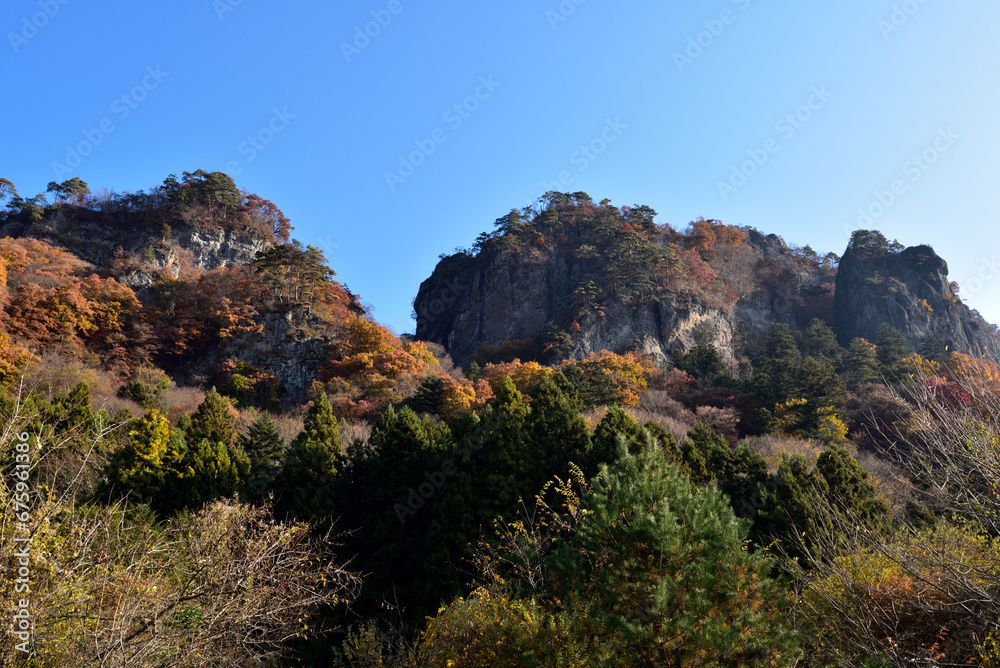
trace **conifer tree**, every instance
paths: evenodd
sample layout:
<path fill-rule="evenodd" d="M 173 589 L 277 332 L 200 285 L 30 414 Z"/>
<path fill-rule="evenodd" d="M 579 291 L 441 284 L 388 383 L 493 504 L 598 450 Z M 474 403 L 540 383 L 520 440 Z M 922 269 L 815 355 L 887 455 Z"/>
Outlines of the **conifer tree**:
<path fill-rule="evenodd" d="M 878 364 L 875 346 L 863 338 L 854 338 L 850 343 L 844 358 L 845 371 L 844 376 L 848 387 L 853 390 L 861 385 L 877 381 L 879 377 Z"/>
<path fill-rule="evenodd" d="M 713 486 L 698 488 L 669 463 L 652 438 L 647 438 L 635 454 L 621 450 L 620 457 L 593 482 L 593 492 L 583 500 L 587 512 L 570 537 L 557 541 L 547 560 L 549 583 L 546 594 L 560 612 L 579 611 L 594 621 L 583 626 L 587 635 L 602 638 L 622 666 L 790 665 L 796 656 L 796 636 L 783 623 L 789 601 L 769 575 L 774 563 L 765 554 L 745 551 L 746 525 L 735 517 L 725 497 Z"/>
<path fill-rule="evenodd" d="M 590 436 L 583 418 L 579 416 L 580 406 L 575 397 L 568 396 L 551 377 L 546 377 L 532 393 L 533 400 L 527 427 L 532 447 L 536 454 L 536 465 L 535 474 L 532 478 L 532 487 L 540 487 L 554 474 L 565 476 L 570 462 L 582 465 L 590 456 Z"/>
<path fill-rule="evenodd" d="M 340 461 L 339 427 L 330 403 L 325 393 L 321 393 L 307 413 L 302 430 L 290 444 L 287 457 L 278 484 L 280 498 L 278 508 L 287 516 L 306 521 L 329 517 L 332 513 L 336 479 Z"/>
<path fill-rule="evenodd" d="M 843 355 L 843 350 L 838 343 L 835 332 L 822 320 L 814 317 L 802 335 L 801 350 L 802 354 L 827 363 L 835 368 L 840 365 Z"/>
<path fill-rule="evenodd" d="M 892 380 L 898 380 L 906 374 L 906 367 L 902 361 L 913 352 L 909 344 L 900 332 L 887 323 L 883 323 L 879 327 L 876 342 L 876 356 L 883 375 Z"/>
<path fill-rule="evenodd" d="M 247 479 L 244 492 L 249 500 L 256 502 L 263 498 L 267 491 L 273 484 L 280 470 L 281 462 L 284 455 L 285 447 L 279 428 L 269 415 L 264 414 L 253 423 L 246 434 L 238 436 L 238 444 L 247 455 L 249 467 L 249 475 Z"/>
<path fill-rule="evenodd" d="M 190 418 L 190 425 L 186 430 L 185 435 L 189 443 L 196 443 L 202 440 L 207 440 L 212 443 L 221 443 L 227 447 L 233 443 L 236 433 L 235 421 L 233 415 L 231 403 L 213 388 L 207 394 L 205 399 L 197 408 Z"/>
<path fill-rule="evenodd" d="M 592 437 L 592 449 L 593 455 L 590 462 L 590 471 L 585 467 L 584 472 L 591 475 L 596 472 L 600 465 L 612 462 L 618 454 L 619 438 L 622 437 L 630 450 L 635 449 L 644 439 L 642 427 L 634 420 L 619 406 L 613 406 L 598 425 Z"/>

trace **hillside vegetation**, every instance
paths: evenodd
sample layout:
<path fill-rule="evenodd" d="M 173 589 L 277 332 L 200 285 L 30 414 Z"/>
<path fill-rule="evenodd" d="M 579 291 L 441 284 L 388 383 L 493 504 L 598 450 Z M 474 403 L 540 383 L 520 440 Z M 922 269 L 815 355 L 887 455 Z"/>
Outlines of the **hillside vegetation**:
<path fill-rule="evenodd" d="M 316 249 L 291 240 L 291 223 L 274 204 L 238 188 L 225 174 L 198 171 L 170 177 L 149 192 L 96 194 L 76 178 L 27 201 L 0 178 L 0 391 L 2 599 L 11 616 L 0 635 L 4 655 L 37 666 L 711 666 L 996 665 L 1000 661 L 999 430 L 1000 371 L 984 354 L 994 344 L 992 329 L 961 304 L 944 264 L 927 246 L 904 250 L 875 231 L 858 231 L 841 260 L 754 230 L 701 219 L 680 230 L 656 222 L 652 209 L 595 204 L 583 193 L 548 193 L 534 209 L 511 212 L 471 248 L 444 258 L 416 297 L 417 337 L 400 336 L 373 320 Z M 843 315 L 856 298 L 876 305 L 848 322 Z M 878 323 L 883 302 L 903 315 Z M 31 537 L 27 576 L 17 556 Z"/>

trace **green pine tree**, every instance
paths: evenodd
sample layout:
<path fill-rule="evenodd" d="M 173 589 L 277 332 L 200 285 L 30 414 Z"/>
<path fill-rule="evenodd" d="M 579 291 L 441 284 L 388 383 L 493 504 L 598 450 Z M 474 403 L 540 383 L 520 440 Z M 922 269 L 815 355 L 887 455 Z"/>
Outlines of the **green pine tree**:
<path fill-rule="evenodd" d="M 549 576 L 545 599 L 560 613 L 576 611 L 592 620 L 582 626 L 586 636 L 600 638 L 621 666 L 710 666 L 793 665 L 798 656 L 796 635 L 786 624 L 790 599 L 770 576 L 774 563 L 765 553 L 745 551 L 746 525 L 734 515 L 728 502 L 715 486 L 697 487 L 675 465 L 669 464 L 654 440 L 648 437 L 635 454 L 622 449 L 618 460 L 593 481 L 593 492 L 583 500 L 587 513 L 570 537 L 556 541 L 545 562 Z"/>
<path fill-rule="evenodd" d="M 876 382 L 879 378 L 878 362 L 875 347 L 863 338 L 854 338 L 850 343 L 844 358 L 844 376 L 848 388 L 853 390 L 864 384 Z"/>

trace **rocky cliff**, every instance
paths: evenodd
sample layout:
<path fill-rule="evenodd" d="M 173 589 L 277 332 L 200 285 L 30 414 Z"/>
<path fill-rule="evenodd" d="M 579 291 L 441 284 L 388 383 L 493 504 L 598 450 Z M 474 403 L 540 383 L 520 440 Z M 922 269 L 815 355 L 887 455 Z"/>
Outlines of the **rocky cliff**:
<path fill-rule="evenodd" d="M 619 352 L 634 351 L 649 355 L 663 365 L 669 364 L 672 352 L 703 344 L 714 345 L 731 363 L 761 344 L 775 321 L 803 327 L 812 317 L 829 317 L 834 276 L 830 260 L 786 246 L 778 237 L 704 221 L 683 235 L 666 226 L 638 228 L 627 222 L 602 223 L 602 215 L 628 218 L 629 210 L 585 203 L 552 205 L 557 214 L 541 213 L 529 224 L 511 228 L 476 249 L 443 258 L 429 279 L 423 282 L 413 305 L 417 316 L 416 338 L 442 344 L 457 362 L 466 362 L 482 345 L 496 347 L 512 340 L 528 340 L 541 336 L 550 322 L 572 337 L 571 356 L 580 357 L 605 349 Z M 603 238 L 605 249 L 588 243 Z M 625 247 L 624 254 L 608 250 Z"/>
<path fill-rule="evenodd" d="M 80 207 L 62 206 L 49 208 L 41 220 L 29 222 L 17 219 L 0 224 L 0 237 L 26 237 L 47 241 L 68 250 L 78 257 L 113 275 L 123 283 L 138 291 L 150 286 L 164 268 L 177 278 L 185 267 L 208 269 L 245 265 L 254 260 L 258 252 L 273 246 L 273 240 L 248 230 L 202 228 L 176 220 L 167 228 L 138 217 L 120 221 Z M 116 259 L 143 260 L 138 262 L 115 263 Z"/>
<path fill-rule="evenodd" d="M 857 335 L 874 341 L 880 323 L 888 323 L 902 332 L 917 348 L 924 337 L 933 336 L 958 351 L 980 354 L 991 345 L 993 328 L 957 300 L 947 280 L 947 265 L 927 245 L 864 257 L 851 247 L 842 260 L 831 254 L 821 257 L 810 249 L 788 247 L 780 238 L 747 228 L 731 228 L 715 221 L 696 221 L 684 234 L 665 226 L 635 226 L 629 208 L 596 207 L 587 199 L 572 200 L 577 194 L 552 203 L 526 221 L 524 214 L 498 221 L 501 231 L 482 236 L 475 249 L 444 257 L 420 289 L 414 302 L 418 338 L 442 344 L 457 362 L 466 362 L 479 351 L 543 337 L 552 323 L 572 338 L 567 353 L 575 358 L 604 349 L 620 353 L 632 351 L 648 354 L 665 365 L 674 353 L 701 344 L 713 344 L 731 363 L 759 351 L 771 327 L 779 321 L 801 329 L 815 316 L 834 326 L 844 345 Z M 637 299 L 637 286 L 651 286 Z"/>
<path fill-rule="evenodd" d="M 995 351 L 996 342 L 993 327 L 961 302 L 948 280 L 948 265 L 930 246 L 922 245 L 903 249 L 891 248 L 880 243 L 872 244 L 852 243 L 843 256 L 838 272 L 834 305 L 834 328 L 841 343 L 845 345 L 856 336 L 875 341 L 880 324 L 887 323 L 908 338 L 915 348 L 927 337 L 932 337 L 952 349 L 978 356 Z"/>

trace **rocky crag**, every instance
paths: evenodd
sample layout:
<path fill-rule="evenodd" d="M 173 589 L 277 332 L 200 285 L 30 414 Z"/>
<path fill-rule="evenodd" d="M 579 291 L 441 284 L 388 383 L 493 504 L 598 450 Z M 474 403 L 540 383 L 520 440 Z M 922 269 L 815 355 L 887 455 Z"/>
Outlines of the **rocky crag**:
<path fill-rule="evenodd" d="M 617 209 L 603 202 L 597 207 L 582 193 L 570 195 L 550 194 L 541 211 L 515 212 L 497 222 L 498 231 L 481 236 L 474 249 L 444 257 L 420 288 L 413 305 L 417 316 L 417 338 L 442 344 L 460 364 L 484 350 L 495 350 L 516 341 L 536 341 L 544 348 L 546 332 L 558 330 L 568 335 L 567 355 L 578 358 L 605 349 L 620 353 L 636 350 L 667 366 L 676 351 L 687 351 L 699 344 L 712 344 L 731 364 L 760 350 L 771 327 L 779 321 L 800 329 L 816 316 L 833 326 L 844 344 L 859 335 L 873 341 L 881 322 L 897 327 L 917 347 L 924 337 L 933 336 L 953 349 L 980 355 L 993 345 L 993 328 L 958 300 L 947 280 L 947 264 L 926 245 L 901 251 L 875 233 L 874 249 L 858 250 L 855 246 L 871 239 L 857 236 L 842 260 L 832 253 L 821 257 L 809 248 L 791 248 L 778 237 L 747 228 L 733 228 L 714 221 L 697 221 L 682 233 L 646 219 L 635 225 L 635 211 L 643 207 Z M 646 288 L 637 300 L 636 284 Z"/>

